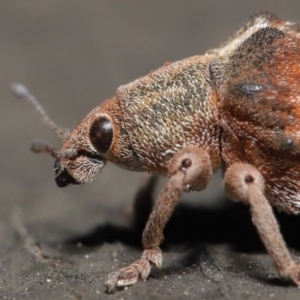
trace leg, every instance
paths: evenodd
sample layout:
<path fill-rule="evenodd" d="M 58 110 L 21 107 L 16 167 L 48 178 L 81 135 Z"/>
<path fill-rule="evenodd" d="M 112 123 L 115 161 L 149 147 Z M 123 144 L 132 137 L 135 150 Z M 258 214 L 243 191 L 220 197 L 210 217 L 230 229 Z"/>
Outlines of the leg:
<path fill-rule="evenodd" d="M 162 255 L 159 246 L 163 239 L 163 229 L 168 221 L 179 198 L 182 192 L 187 185 L 200 189 L 206 186 L 212 174 L 212 170 L 209 156 L 206 151 L 195 147 L 188 147 L 179 151 L 173 158 L 170 163 L 168 170 L 169 178 L 159 196 L 150 216 L 143 234 L 142 240 L 144 249 L 141 259 L 133 263 L 128 266 L 110 274 L 105 284 L 107 292 L 112 292 L 116 286 L 125 286 L 133 284 L 140 278 L 145 281 L 150 272 L 152 266 L 161 267 L 162 263 Z"/>
<path fill-rule="evenodd" d="M 281 277 L 290 278 L 296 285 L 300 285 L 300 265 L 297 265 L 292 259 L 280 232 L 278 224 L 275 218 L 271 207 L 268 201 L 264 195 L 264 179 L 258 170 L 254 167 L 248 164 L 240 163 L 236 163 L 228 168 L 225 174 L 224 181 L 225 191 L 232 200 L 239 201 L 249 204 L 253 222 L 256 227 L 261 238 L 269 254 L 272 258 L 277 271 Z"/>

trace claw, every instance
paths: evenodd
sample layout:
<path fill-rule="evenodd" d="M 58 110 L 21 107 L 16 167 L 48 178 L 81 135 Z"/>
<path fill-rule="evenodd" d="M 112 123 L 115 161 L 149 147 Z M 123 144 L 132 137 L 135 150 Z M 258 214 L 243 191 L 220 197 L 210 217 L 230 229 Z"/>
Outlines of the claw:
<path fill-rule="evenodd" d="M 140 277 L 144 282 L 149 275 L 151 266 L 149 261 L 145 259 L 141 259 L 128 266 L 110 274 L 105 284 L 106 292 L 109 293 L 113 293 L 115 289 L 115 288 L 119 287 L 128 286 L 133 284 L 137 282 Z"/>

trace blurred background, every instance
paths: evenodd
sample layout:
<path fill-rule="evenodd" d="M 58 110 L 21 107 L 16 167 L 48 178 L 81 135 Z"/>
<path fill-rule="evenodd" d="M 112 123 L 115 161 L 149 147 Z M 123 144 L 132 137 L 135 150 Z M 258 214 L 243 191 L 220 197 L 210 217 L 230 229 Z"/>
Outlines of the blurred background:
<path fill-rule="evenodd" d="M 0 254 L 7 253 L 14 244 L 13 230 L 10 226 L 9 218 L 13 207 L 17 206 L 21 208 L 26 225 L 35 232 L 35 236 L 50 242 L 66 238 L 71 234 L 82 234 L 97 224 L 111 221 L 120 222 L 118 218 L 114 219 L 133 198 L 141 179 L 141 174 L 128 172 L 108 164 L 95 182 L 81 187 L 58 189 L 54 183 L 53 160 L 50 156 L 33 154 L 29 150 L 30 143 L 35 137 L 60 148 L 61 145 L 55 134 L 41 124 L 32 108 L 12 96 L 9 85 L 13 82 L 22 82 L 27 85 L 43 105 L 50 116 L 61 126 L 72 129 L 90 110 L 114 94 L 118 86 L 129 82 L 159 67 L 166 61 L 175 61 L 197 54 L 201 54 L 225 41 L 252 14 L 263 11 L 270 11 L 285 20 L 300 21 L 300 1 L 253 1 L 180 1 L 176 0 L 128 1 L 61 1 L 57 0 L 43 1 L 2 0 L 0 4 L 0 149 L 1 153 L 0 160 Z M 208 202 L 219 197 L 222 186 L 218 176 L 201 198 Z M 193 194 L 186 197 L 195 205 L 201 205 L 201 201 L 192 201 L 200 198 L 199 194 Z"/>

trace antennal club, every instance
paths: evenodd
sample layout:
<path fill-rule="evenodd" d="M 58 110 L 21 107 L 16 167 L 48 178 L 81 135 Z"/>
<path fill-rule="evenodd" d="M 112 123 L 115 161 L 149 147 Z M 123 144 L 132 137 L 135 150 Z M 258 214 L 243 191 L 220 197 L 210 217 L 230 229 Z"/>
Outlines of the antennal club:
<path fill-rule="evenodd" d="M 13 92 L 16 97 L 24 100 L 31 104 L 38 114 L 42 122 L 51 129 L 55 131 L 57 135 L 60 139 L 65 140 L 70 134 L 69 130 L 65 128 L 60 128 L 48 115 L 38 101 L 25 85 L 24 85 L 20 83 L 14 83 L 10 86 Z M 53 156 L 49 151 L 45 151 L 48 152 Z"/>

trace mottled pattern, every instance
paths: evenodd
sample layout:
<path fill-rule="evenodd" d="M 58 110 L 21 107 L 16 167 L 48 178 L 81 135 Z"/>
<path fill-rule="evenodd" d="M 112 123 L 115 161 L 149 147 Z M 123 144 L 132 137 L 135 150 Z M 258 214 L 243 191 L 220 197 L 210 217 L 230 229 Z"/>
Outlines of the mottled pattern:
<path fill-rule="evenodd" d="M 211 86 L 208 68 L 209 57 L 197 56 L 167 65 L 129 84 L 119 87 L 117 93 L 124 116 L 125 124 L 132 145 L 144 167 L 151 170 L 165 169 L 171 157 L 180 149 L 189 145 L 201 146 L 209 150 L 215 166 L 219 164 L 219 146 L 220 132 L 217 126 L 217 119 L 216 98 Z"/>
<path fill-rule="evenodd" d="M 64 144 L 63 151 L 74 150 L 78 151 L 78 157 L 74 159 L 61 158 L 60 164 L 63 171 L 68 171 L 77 181 L 82 183 L 93 179 L 107 160 L 129 170 L 154 172 L 166 175 L 171 158 L 181 149 L 190 146 L 200 147 L 209 153 L 214 171 L 223 164 L 224 170 L 236 162 L 250 163 L 263 174 L 266 186 L 265 194 L 272 205 L 288 213 L 300 214 L 300 120 L 300 24 L 285 22 L 267 13 L 250 18 L 222 47 L 210 51 L 205 55 L 192 57 L 173 63 L 167 63 L 162 67 L 131 83 L 119 87 L 116 96 L 108 100 L 91 112 L 76 128 Z M 100 116 L 107 118 L 112 124 L 113 133 L 110 148 L 104 153 L 98 153 L 91 143 L 89 134 L 91 125 Z M 93 155 L 99 155 L 98 164 L 93 163 Z"/>
<path fill-rule="evenodd" d="M 281 210 L 290 213 L 300 213 L 300 183 L 299 179 L 300 169 L 299 161 L 300 155 L 300 123 L 299 118 L 300 108 L 300 54 L 299 25 L 284 22 L 272 16 L 264 14 L 265 22 L 261 16 L 252 22 L 257 30 L 251 36 L 237 45 L 236 49 L 223 59 L 222 57 L 215 60 L 212 68 L 216 78 L 220 102 L 220 117 L 223 131 L 222 136 L 222 157 L 227 167 L 236 162 L 247 162 L 257 167 L 263 174 L 266 184 L 266 194 L 270 202 Z M 246 25 L 245 30 L 249 30 Z"/>

